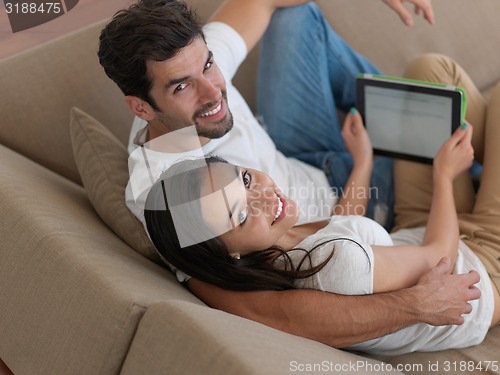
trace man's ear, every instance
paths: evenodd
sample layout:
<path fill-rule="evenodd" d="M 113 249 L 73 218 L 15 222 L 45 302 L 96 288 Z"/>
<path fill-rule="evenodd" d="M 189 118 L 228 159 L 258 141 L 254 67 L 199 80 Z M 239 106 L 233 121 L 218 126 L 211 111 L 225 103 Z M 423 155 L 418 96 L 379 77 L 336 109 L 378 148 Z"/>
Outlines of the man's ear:
<path fill-rule="evenodd" d="M 133 113 L 138 117 L 144 120 L 149 122 L 155 118 L 153 109 L 148 103 L 141 99 L 135 96 L 125 96 L 124 101 L 127 106 L 131 111 Z"/>

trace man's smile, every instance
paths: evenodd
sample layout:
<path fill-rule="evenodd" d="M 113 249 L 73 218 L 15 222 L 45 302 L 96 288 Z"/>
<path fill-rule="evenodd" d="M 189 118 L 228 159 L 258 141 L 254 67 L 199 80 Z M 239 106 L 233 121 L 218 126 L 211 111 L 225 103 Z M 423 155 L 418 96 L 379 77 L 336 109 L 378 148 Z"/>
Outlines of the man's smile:
<path fill-rule="evenodd" d="M 207 117 L 212 116 L 218 113 L 219 113 L 222 108 L 222 101 L 219 105 L 212 110 L 205 113 L 200 116 L 201 117 Z"/>

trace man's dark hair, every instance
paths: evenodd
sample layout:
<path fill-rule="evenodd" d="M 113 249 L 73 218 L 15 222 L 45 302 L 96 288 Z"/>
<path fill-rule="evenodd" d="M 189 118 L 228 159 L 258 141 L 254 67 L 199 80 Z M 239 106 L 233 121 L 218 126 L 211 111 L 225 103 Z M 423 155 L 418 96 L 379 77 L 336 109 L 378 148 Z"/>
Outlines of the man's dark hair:
<path fill-rule="evenodd" d="M 196 13 L 187 6 L 183 1 L 171 0 L 140 0 L 138 3 L 116 13 L 112 19 L 101 32 L 98 54 L 99 60 L 107 75 L 117 84 L 124 94 L 136 96 L 149 103 L 155 110 L 159 110 L 149 94 L 153 84 L 148 76 L 146 62 L 151 61 L 164 61 L 174 57 L 197 37 L 204 37 L 201 24 Z"/>

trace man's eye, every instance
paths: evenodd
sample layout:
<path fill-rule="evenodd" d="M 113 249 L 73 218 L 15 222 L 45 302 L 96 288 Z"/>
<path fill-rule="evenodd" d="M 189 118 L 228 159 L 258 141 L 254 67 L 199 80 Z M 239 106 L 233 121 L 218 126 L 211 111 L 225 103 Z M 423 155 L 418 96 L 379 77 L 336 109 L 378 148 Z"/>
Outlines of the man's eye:
<path fill-rule="evenodd" d="M 251 174 L 247 171 L 245 171 L 242 176 L 243 181 L 244 185 L 246 188 L 250 188 L 250 183 L 251 185 L 252 178 Z"/>
<path fill-rule="evenodd" d="M 180 92 L 180 91 L 184 90 L 187 86 L 187 84 L 183 83 L 181 84 L 180 84 L 175 88 L 174 93 Z"/>
<path fill-rule="evenodd" d="M 238 225 L 240 225 L 244 224 L 247 218 L 248 214 L 248 209 L 245 207 L 243 210 L 242 209 L 238 215 Z"/>

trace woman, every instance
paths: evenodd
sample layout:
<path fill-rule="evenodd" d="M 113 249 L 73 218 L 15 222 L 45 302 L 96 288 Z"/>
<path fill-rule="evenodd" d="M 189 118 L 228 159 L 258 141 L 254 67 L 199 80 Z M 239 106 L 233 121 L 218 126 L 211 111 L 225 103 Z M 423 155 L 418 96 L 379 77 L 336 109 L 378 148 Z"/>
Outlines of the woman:
<path fill-rule="evenodd" d="M 490 223 L 500 223 L 500 202 L 496 181 L 500 179 L 500 172 L 495 171 L 494 162 L 500 158 L 493 142 L 500 140 L 500 128 L 491 125 L 490 116 L 486 123 L 477 119 L 477 90 L 462 81 L 468 77 L 460 71 L 459 77 L 474 110 L 469 111 L 468 120 L 475 125 L 474 140 L 472 127 L 465 124 L 444 144 L 435 159 L 433 167 L 404 162 L 396 162 L 396 225 L 401 229 L 390 235 L 376 223 L 360 216 L 333 216 L 329 222 L 319 222 L 296 227 L 297 209 L 294 203 L 283 195 L 268 176 L 257 171 L 232 166 L 214 158 L 207 160 L 207 167 L 199 168 L 189 161 L 183 162 L 172 168 L 150 192 L 145 214 L 149 233 L 156 247 L 171 264 L 194 277 L 223 287 L 242 290 L 261 289 L 313 288 L 346 294 L 378 293 L 414 285 L 422 273 L 446 255 L 456 262 L 455 271 L 461 273 L 475 268 L 482 276 L 479 285 L 483 297 L 474 303 L 473 312 L 462 326 L 434 327 L 418 324 L 384 337 L 356 345 L 351 348 L 385 354 L 397 354 L 416 350 L 429 351 L 469 346 L 481 342 L 489 328 L 500 321 L 500 298 L 497 278 L 491 283 L 485 265 L 494 255 L 500 240 L 499 229 Z M 359 115 L 354 112 L 347 116 L 343 131 L 344 140 L 355 161 L 348 187 L 367 188 L 372 160 L 372 149 Z M 484 168 L 480 189 L 474 203 L 467 202 L 467 168 L 472 164 L 473 154 L 472 143 Z M 340 199 L 335 212 L 340 213 L 367 205 L 364 194 L 347 194 Z M 175 215 L 181 215 L 183 228 L 196 228 L 191 244 L 182 248 Z M 212 201 L 203 200 L 221 190 L 225 191 L 223 204 L 217 205 L 214 214 Z M 500 101 L 500 85 L 493 94 L 492 101 Z M 459 193 L 460 204 L 455 206 L 453 189 Z M 468 229 L 470 225 L 479 226 L 472 238 Z M 174 206 L 184 208 L 172 216 Z M 459 234 L 467 236 L 459 242 Z M 499 107 L 491 104 L 492 111 Z M 479 143 L 484 138 L 484 148 Z M 474 241 L 481 237 L 481 244 Z"/>

